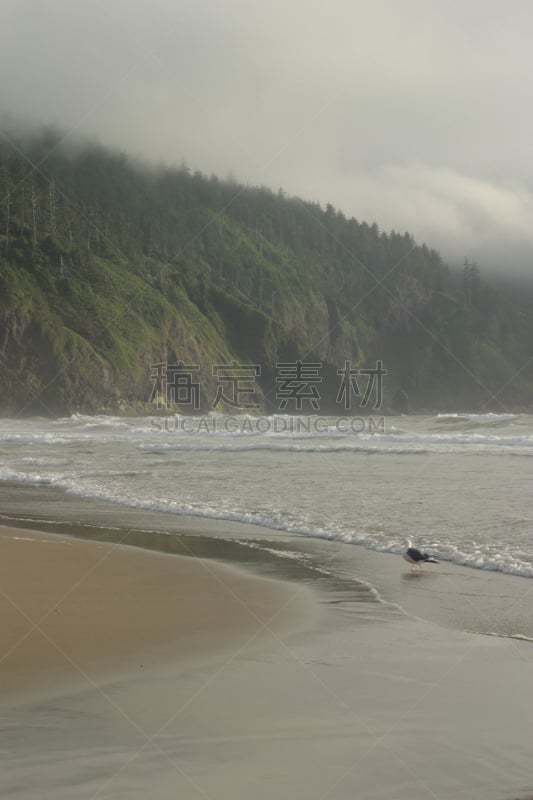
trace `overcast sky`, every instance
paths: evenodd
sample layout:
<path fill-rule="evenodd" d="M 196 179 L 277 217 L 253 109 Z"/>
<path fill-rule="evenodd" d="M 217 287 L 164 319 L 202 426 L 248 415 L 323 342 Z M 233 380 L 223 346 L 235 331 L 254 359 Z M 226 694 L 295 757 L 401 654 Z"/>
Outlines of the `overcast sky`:
<path fill-rule="evenodd" d="M 502 271 L 533 268 L 533 3 L 529 0 L 364 0 L 99 0 L 0 0 L 0 109 L 19 120 L 60 125 L 70 140 L 85 134 L 137 155 L 172 163 L 186 162 L 191 168 L 269 187 L 335 206 L 360 220 L 376 221 L 381 229 L 407 231 L 440 250 L 452 262 L 475 258 L 486 271 L 498 264 Z"/>

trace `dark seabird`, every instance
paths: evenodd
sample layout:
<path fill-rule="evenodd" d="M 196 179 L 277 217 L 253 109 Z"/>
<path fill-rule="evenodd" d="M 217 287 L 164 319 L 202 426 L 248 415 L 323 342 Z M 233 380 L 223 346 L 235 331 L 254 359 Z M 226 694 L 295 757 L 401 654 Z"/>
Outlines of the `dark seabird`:
<path fill-rule="evenodd" d="M 425 563 L 439 563 L 438 560 L 427 554 L 422 552 L 416 548 L 413 547 L 411 541 L 407 540 L 407 546 L 403 553 L 403 558 L 412 565 L 412 570 L 414 570 L 417 564 L 422 572 L 424 562 Z"/>

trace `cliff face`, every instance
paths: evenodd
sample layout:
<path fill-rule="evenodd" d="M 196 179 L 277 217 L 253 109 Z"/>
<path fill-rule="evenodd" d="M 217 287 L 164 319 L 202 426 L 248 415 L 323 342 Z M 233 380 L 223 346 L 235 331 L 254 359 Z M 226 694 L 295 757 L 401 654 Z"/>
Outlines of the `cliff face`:
<path fill-rule="evenodd" d="M 190 382 L 199 384 L 200 410 L 209 410 L 221 382 L 212 367 L 234 363 L 256 365 L 254 400 L 267 410 L 279 408 L 279 362 L 321 362 L 320 411 L 343 412 L 336 402 L 340 379 L 337 371 L 348 360 L 353 367 L 371 368 L 381 359 L 389 373 L 384 384 L 384 407 L 391 407 L 395 396 L 412 409 L 423 407 L 525 406 L 532 403 L 533 371 L 525 365 L 533 326 L 531 314 L 506 307 L 505 298 L 482 285 L 475 268 L 467 268 L 461 281 L 454 278 L 435 252 L 415 245 L 409 235 L 384 234 L 376 227 L 345 219 L 341 213 L 263 190 L 238 187 L 186 171 L 145 172 L 120 157 L 95 149 L 70 157 L 54 154 L 39 171 L 7 151 L 0 152 L 0 333 L 0 413 L 67 414 L 76 411 L 149 411 L 165 395 L 161 365 L 179 362 L 192 367 Z M 34 164 L 46 142 L 34 142 L 28 150 Z"/>
<path fill-rule="evenodd" d="M 73 276 L 51 281 L 47 291 L 43 291 L 36 276 L 11 265 L 2 265 L 2 298 L 10 297 L 10 307 L 0 310 L 1 360 L 0 406 L 5 413 L 62 414 L 80 410 L 91 411 L 128 407 L 132 410 L 149 403 L 153 387 L 151 367 L 160 362 L 176 362 L 178 358 L 188 364 L 227 361 L 234 355 L 221 335 L 178 286 L 167 297 L 135 276 L 94 259 L 90 276 Z"/>

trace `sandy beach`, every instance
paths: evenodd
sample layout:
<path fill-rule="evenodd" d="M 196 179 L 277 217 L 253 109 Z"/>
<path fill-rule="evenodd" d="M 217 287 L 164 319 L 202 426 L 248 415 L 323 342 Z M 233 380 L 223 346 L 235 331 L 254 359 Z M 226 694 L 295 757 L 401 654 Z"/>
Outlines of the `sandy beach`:
<path fill-rule="evenodd" d="M 227 651 L 264 634 L 265 630 L 283 631 L 304 622 L 311 609 L 307 591 L 284 583 L 248 575 L 242 571 L 201 559 L 156 553 L 118 544 L 84 541 L 66 536 L 0 527 L 0 628 L 3 634 L 0 655 L 0 700 L 34 696 L 46 690 L 93 686 L 115 672 L 136 674 L 165 659 L 186 663 Z"/>
<path fill-rule="evenodd" d="M 451 629 L 447 623 L 465 605 L 472 620 L 487 609 L 490 630 L 497 628 L 494 612 L 507 598 L 508 614 L 527 610 L 530 582 L 442 564 L 413 580 L 400 559 L 332 542 L 301 541 L 255 528 L 179 519 L 172 534 L 164 533 L 168 519 L 65 497 L 64 517 L 117 525 L 113 529 L 42 521 L 6 529 L 0 535 L 1 624 L 3 632 L 0 793 L 13 800 L 244 800 L 345 800 L 354 796 L 372 800 L 523 800 L 532 796 L 533 772 L 531 767 L 533 646 L 528 642 Z M 19 488 L 4 496 L 4 507 L 28 502 L 33 493 Z M 76 536 L 114 537 L 115 543 L 72 538 Z M 152 528 L 137 531 L 126 525 L 134 519 Z M 34 490 L 35 508 L 43 508 L 41 490 Z M 199 559 L 179 557 L 184 550 L 207 556 Z M 145 551 L 145 543 L 164 552 Z M 61 506 L 53 504 L 56 521 Z"/>

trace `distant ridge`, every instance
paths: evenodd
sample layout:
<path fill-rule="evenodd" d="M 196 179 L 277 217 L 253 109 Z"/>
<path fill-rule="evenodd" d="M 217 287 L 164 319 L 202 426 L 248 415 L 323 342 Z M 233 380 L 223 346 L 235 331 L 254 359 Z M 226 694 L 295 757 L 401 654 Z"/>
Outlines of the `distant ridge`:
<path fill-rule="evenodd" d="M 181 362 L 202 367 L 197 374 L 203 398 L 199 410 L 208 410 L 216 388 L 211 366 L 235 362 L 260 365 L 255 399 L 264 410 L 276 410 L 276 362 L 321 362 L 320 412 L 343 413 L 338 404 L 338 372 L 346 363 L 368 369 L 381 359 L 388 371 L 381 410 L 393 410 L 394 398 L 401 398 L 402 410 L 469 408 L 502 411 L 533 406 L 533 370 L 529 345 L 533 339 L 533 314 L 508 302 L 506 294 L 482 283 L 476 265 L 467 265 L 461 277 L 451 273 L 436 251 L 417 245 L 409 234 L 389 233 L 347 217 L 328 204 L 326 208 L 262 188 L 252 188 L 181 169 L 147 169 L 99 146 L 89 146 L 69 155 L 57 146 L 59 134 L 46 134 L 12 148 L 0 146 L 0 413 L 51 414 L 101 410 L 147 411 L 153 386 L 150 378 L 152 364 Z"/>

